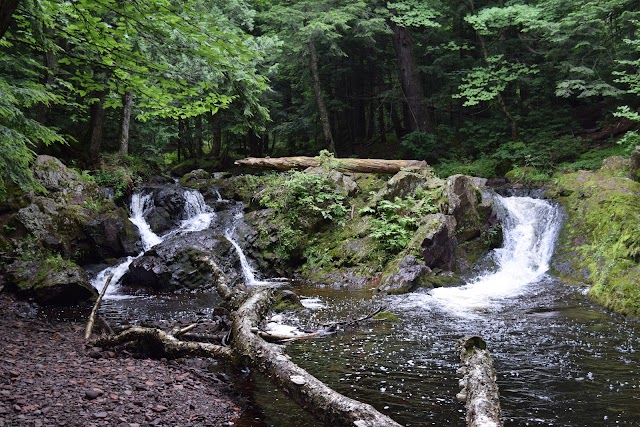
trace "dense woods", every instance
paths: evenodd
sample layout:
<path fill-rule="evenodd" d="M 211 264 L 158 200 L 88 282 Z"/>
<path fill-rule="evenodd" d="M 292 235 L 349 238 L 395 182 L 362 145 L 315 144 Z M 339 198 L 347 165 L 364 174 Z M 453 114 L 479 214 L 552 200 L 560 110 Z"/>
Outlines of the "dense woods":
<path fill-rule="evenodd" d="M 604 149 L 608 155 L 636 145 L 638 44 L 637 3 L 631 0 L 529 1 L 366 1 L 190 0 L 177 3 L 164 0 L 140 0 L 132 2 L 79 0 L 70 2 L 5 0 L 0 3 L 0 68 L 2 149 L 0 157 L 4 181 L 30 186 L 28 165 L 35 152 L 65 156 L 83 168 L 95 167 L 106 152 L 155 158 L 166 164 L 198 159 L 230 164 L 229 159 L 250 156 L 314 155 L 324 148 L 342 157 L 413 158 L 429 162 L 445 174 L 460 172 L 490 177 L 502 175 L 518 167 L 542 176 L 561 164 L 564 168 L 595 167 Z M 611 142 L 625 135 L 620 146 Z"/>

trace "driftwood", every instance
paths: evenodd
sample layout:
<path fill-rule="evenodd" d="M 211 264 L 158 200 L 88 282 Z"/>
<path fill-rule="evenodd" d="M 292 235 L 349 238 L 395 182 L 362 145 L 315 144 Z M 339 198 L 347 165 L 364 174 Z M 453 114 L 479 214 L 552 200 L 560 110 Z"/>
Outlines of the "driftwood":
<path fill-rule="evenodd" d="M 412 160 L 361 159 L 351 158 L 330 158 L 297 156 L 299 157 L 261 158 L 247 158 L 235 161 L 236 165 L 268 169 L 273 169 L 283 171 L 295 169 L 300 170 L 325 164 L 329 165 L 333 169 L 350 172 L 394 174 L 405 168 L 411 167 L 422 168 L 426 168 L 428 164 L 424 161 Z"/>
<path fill-rule="evenodd" d="M 466 418 L 468 427 L 503 427 L 498 387 L 496 381 L 496 373 L 493 366 L 493 360 L 486 347 L 486 343 L 482 338 L 475 336 L 463 337 L 459 342 L 460 357 L 462 364 L 460 371 L 464 377 L 459 381 L 463 390 L 456 396 L 462 401 L 466 401 Z"/>
<path fill-rule="evenodd" d="M 135 341 L 144 341 L 148 344 L 158 348 L 163 355 L 174 358 L 187 356 L 196 357 L 206 357 L 221 358 L 227 360 L 232 360 L 233 356 L 233 352 L 230 348 L 219 345 L 209 343 L 185 341 L 181 341 L 171 334 L 155 328 L 139 327 L 133 327 L 119 332 L 118 334 L 101 337 L 93 341 L 93 345 L 101 347 L 112 347 Z"/>
<path fill-rule="evenodd" d="M 328 426 L 385 427 L 400 427 L 400 425 L 371 406 L 349 398 L 333 390 L 316 378 L 292 362 L 280 346 L 268 343 L 254 332 L 273 303 L 275 290 L 271 288 L 264 288 L 256 291 L 245 301 L 233 315 L 234 348 L 241 358 L 248 361 L 269 378 L 305 409 Z"/>
<path fill-rule="evenodd" d="M 94 326 L 98 311 L 99 307 L 109 285 L 114 275 L 113 272 L 107 279 L 95 303 L 91 312 L 85 329 L 85 333 L 84 338 L 86 342 L 90 338 Z"/>
<path fill-rule="evenodd" d="M 267 287 L 245 291 L 229 288 L 225 276 L 220 274 L 214 284 L 220 295 L 226 300 L 226 304 L 232 308 L 232 325 L 230 346 L 214 344 L 179 340 L 177 336 L 187 336 L 195 325 L 174 329 L 170 334 L 155 328 L 133 327 L 114 335 L 104 336 L 93 341 L 92 345 L 103 347 L 111 347 L 134 341 L 142 342 L 166 356 L 171 357 L 195 356 L 220 358 L 257 369 L 267 376 L 301 406 L 328 426 L 373 427 L 400 427 L 400 425 L 368 404 L 357 401 L 338 393 L 298 366 L 285 354 L 282 346 L 265 341 L 260 335 L 259 326 L 274 303 L 277 288 Z M 376 312 L 364 318 L 372 317 Z"/>

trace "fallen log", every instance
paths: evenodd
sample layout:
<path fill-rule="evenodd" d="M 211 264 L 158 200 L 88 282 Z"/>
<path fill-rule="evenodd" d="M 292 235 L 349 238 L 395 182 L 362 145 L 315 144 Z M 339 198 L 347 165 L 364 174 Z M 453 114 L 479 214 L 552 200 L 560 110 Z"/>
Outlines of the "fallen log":
<path fill-rule="evenodd" d="M 393 174 L 398 173 L 401 169 L 410 167 L 419 168 L 426 168 L 428 164 L 424 161 L 412 160 L 361 159 L 350 158 L 315 157 L 296 156 L 298 157 L 260 158 L 247 158 L 235 161 L 236 165 L 251 167 L 284 171 L 295 169 L 298 170 L 325 165 L 337 170 L 350 172 Z"/>
<path fill-rule="evenodd" d="M 254 332 L 273 303 L 275 290 L 270 287 L 255 290 L 233 315 L 234 348 L 241 358 L 247 361 L 268 377 L 301 406 L 328 426 L 387 427 L 400 427 L 400 425 L 371 406 L 349 398 L 335 391 L 291 361 L 281 346 L 268 343 Z"/>
<path fill-rule="evenodd" d="M 493 360 L 486 347 L 486 342 L 478 336 L 466 336 L 459 341 L 459 352 L 462 365 L 459 371 L 464 376 L 460 381 L 461 391 L 457 396 L 459 400 L 466 402 L 466 418 L 468 427 L 503 427 L 498 387 L 496 381 L 496 374 L 493 364 Z"/>
<path fill-rule="evenodd" d="M 206 357 L 219 358 L 231 361 L 233 358 L 233 352 L 231 348 L 209 343 L 200 342 L 182 341 L 178 339 L 174 336 L 159 329 L 143 327 L 134 327 L 124 330 L 115 335 L 103 336 L 93 341 L 92 345 L 100 347 L 112 347 L 135 341 L 144 341 L 149 345 L 156 347 L 163 355 L 174 358 L 187 356 L 196 357 Z"/>

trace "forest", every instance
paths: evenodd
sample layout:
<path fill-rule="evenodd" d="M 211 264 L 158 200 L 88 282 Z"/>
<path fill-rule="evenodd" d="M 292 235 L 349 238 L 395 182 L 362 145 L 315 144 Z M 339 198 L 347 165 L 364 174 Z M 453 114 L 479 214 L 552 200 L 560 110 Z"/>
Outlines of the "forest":
<path fill-rule="evenodd" d="M 321 426 L 481 426 L 637 424 L 640 357 L 640 1 L 630 0 L 0 0 L 0 336 L 0 425 L 148 425 L 278 427 Z"/>
<path fill-rule="evenodd" d="M 29 186 L 28 164 L 38 152 L 69 158 L 79 169 L 93 169 L 116 154 L 154 160 L 165 166 L 188 160 L 231 165 L 232 159 L 250 156 L 315 155 L 324 148 L 340 157 L 407 158 L 425 160 L 444 176 L 459 172 L 488 178 L 526 171 L 535 178 L 544 179 L 557 169 L 596 168 L 603 157 L 635 148 L 638 99 L 638 4 L 633 1 L 393 1 L 145 1 L 123 2 L 114 0 L 57 2 L 3 0 L 0 11 L 2 108 L 1 113 L 3 182 Z"/>

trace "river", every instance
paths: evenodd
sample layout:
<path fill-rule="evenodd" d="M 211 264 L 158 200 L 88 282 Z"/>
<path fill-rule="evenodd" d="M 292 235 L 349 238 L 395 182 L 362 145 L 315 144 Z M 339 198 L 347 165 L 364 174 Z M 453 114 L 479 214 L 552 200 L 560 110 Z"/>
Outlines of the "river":
<path fill-rule="evenodd" d="M 293 326 L 307 327 L 320 322 L 365 314 L 380 304 L 399 318 L 397 322 L 371 323 L 346 329 L 324 339 L 293 342 L 286 349 L 296 362 L 340 392 L 373 405 L 406 426 L 440 425 L 465 426 L 464 407 L 454 396 L 459 392 L 455 343 L 463 335 L 480 335 L 485 339 L 495 360 L 505 426 L 549 426 L 640 425 L 640 330 L 637 323 L 609 313 L 588 302 L 586 288 L 566 285 L 548 272 L 562 216 L 558 207 L 548 201 L 526 197 L 497 198 L 503 221 L 504 245 L 492 253 L 472 278 L 463 287 L 423 290 L 401 296 L 380 296 L 368 291 L 349 292 L 310 286 L 292 285 L 310 308 L 284 318 L 283 322 Z M 258 407 L 240 425 L 285 427 L 318 425 L 300 411 L 263 379 L 253 377 L 243 385 L 252 392 Z M 170 317 L 172 312 L 208 309 L 218 300 L 210 293 L 187 299 L 177 296 L 138 298 L 134 304 L 116 285 L 110 295 L 109 310 L 134 310 L 140 316 Z M 269 280 L 258 278 L 246 257 L 243 262 L 244 274 L 258 285 L 270 284 Z M 207 212 L 195 213 L 185 221 L 204 213 L 211 219 L 206 227 L 216 225 L 215 213 L 202 207 Z M 145 207 L 132 204 L 132 218 Z M 232 229 L 226 228 L 227 236 L 234 243 Z M 186 225 L 176 232 L 187 232 L 192 228 Z"/>

